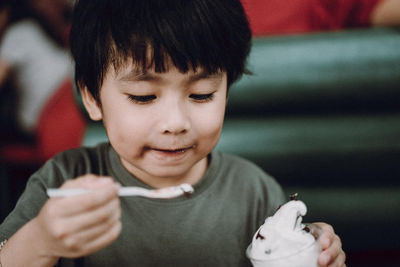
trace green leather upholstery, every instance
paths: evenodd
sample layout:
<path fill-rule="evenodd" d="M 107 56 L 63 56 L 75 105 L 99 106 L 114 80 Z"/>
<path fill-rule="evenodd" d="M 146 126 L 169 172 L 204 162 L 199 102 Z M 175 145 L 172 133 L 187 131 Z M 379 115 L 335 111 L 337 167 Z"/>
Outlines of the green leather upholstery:
<path fill-rule="evenodd" d="M 400 222 L 400 34 L 399 29 L 385 28 L 255 39 L 248 66 L 254 75 L 246 76 L 231 88 L 225 126 L 217 149 L 241 155 L 256 162 L 280 181 L 287 193 L 299 192 L 300 197 L 308 204 L 309 210 L 307 221 L 325 221 L 331 223 L 343 239 L 345 250 L 389 249 L 400 248 L 400 230 L 396 230 Z"/>
<path fill-rule="evenodd" d="M 305 201 L 310 209 L 306 221 L 328 221 L 342 237 L 345 249 L 352 250 L 399 248 L 400 232 L 400 179 L 400 30 L 392 28 L 382 28 L 255 39 L 249 61 L 249 69 L 254 73 L 244 77 L 230 89 L 224 130 L 216 149 L 244 156 L 257 163 L 280 182 L 288 194 L 298 192 L 299 198 Z M 99 125 L 91 125 L 84 144 L 94 144 L 106 138 Z"/>
<path fill-rule="evenodd" d="M 308 178 L 308 183 L 337 184 L 348 179 L 342 174 L 364 174 L 352 177 L 353 184 L 380 177 L 386 171 L 391 173 L 380 178 L 389 182 L 400 175 L 400 167 L 393 163 L 393 159 L 400 160 L 400 34 L 396 29 L 371 29 L 364 30 L 285 37 L 255 39 L 249 65 L 254 74 L 250 76 L 246 76 L 231 88 L 228 102 L 225 130 L 217 148 L 250 158 L 274 174 L 285 184 L 289 185 L 306 183 L 298 178 Z M 322 174 L 326 177 L 323 181 L 319 180 Z"/>
<path fill-rule="evenodd" d="M 396 104 L 396 100 L 387 96 L 393 94 L 399 96 L 398 85 L 400 81 L 399 29 L 378 29 L 358 30 L 316 34 L 255 39 L 249 61 L 249 68 L 255 75 L 245 77 L 239 82 L 234 85 L 231 91 L 228 109 L 229 113 L 258 112 L 265 114 L 286 112 L 291 113 L 297 112 L 307 113 L 324 110 L 335 111 L 376 108 L 381 109 L 385 104 L 392 107 Z"/>

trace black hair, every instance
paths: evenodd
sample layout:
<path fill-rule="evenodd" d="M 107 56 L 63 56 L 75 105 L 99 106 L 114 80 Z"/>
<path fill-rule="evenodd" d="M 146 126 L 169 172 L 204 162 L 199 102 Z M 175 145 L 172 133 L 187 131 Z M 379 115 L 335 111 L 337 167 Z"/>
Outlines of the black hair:
<path fill-rule="evenodd" d="M 156 72 L 165 72 L 167 68 L 166 63 L 170 60 L 178 70 L 184 73 L 191 69 L 195 71 L 199 67 L 210 73 L 221 71 L 227 71 L 228 87 L 246 71 L 246 61 L 251 45 L 251 33 L 245 12 L 239 0 L 78 0 L 73 12 L 70 40 L 71 51 L 75 61 L 75 78 L 78 88 L 85 85 L 98 102 L 99 100 L 99 88 L 111 63 L 117 71 L 129 58 L 144 71 L 153 66 Z"/>

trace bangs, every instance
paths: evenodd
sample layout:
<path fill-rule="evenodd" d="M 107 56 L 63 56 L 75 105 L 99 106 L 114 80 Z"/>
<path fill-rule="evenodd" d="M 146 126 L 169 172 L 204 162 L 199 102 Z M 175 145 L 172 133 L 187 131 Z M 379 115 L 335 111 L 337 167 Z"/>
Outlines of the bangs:
<path fill-rule="evenodd" d="M 202 61 L 184 54 L 177 56 L 177 54 L 172 54 L 166 51 L 165 47 L 154 47 L 155 44 L 152 44 L 147 41 L 136 41 L 131 44 L 136 48 L 128 50 L 118 49 L 114 45 L 108 59 L 108 66 L 112 65 L 115 72 L 117 73 L 127 66 L 132 65 L 140 72 L 146 72 L 146 70 L 152 69 L 158 73 L 163 73 L 169 71 L 171 64 L 182 73 L 190 71 L 196 72 L 198 68 L 200 68 L 209 74 L 217 73 L 222 71 L 226 71 L 226 69 L 220 62 Z"/>
<path fill-rule="evenodd" d="M 183 0 L 185 1 L 143 1 L 131 2 L 133 6 L 129 9 L 132 13 L 124 15 L 127 9 L 119 10 L 113 7 L 112 22 L 110 26 L 112 42 L 114 48 L 108 61 L 113 63 L 116 70 L 130 58 L 133 64 L 143 69 L 154 68 L 156 72 L 164 72 L 168 70 L 168 62 L 172 63 L 177 69 L 184 73 L 191 69 L 196 70 L 199 66 L 211 73 L 223 70 L 227 70 L 229 65 L 234 64 L 231 53 L 233 44 L 229 42 L 220 17 L 210 12 L 195 7 L 195 5 L 201 5 L 200 1 Z M 210 22 L 221 21 L 219 23 L 211 25 Z M 133 33 L 128 39 L 126 33 Z"/>
<path fill-rule="evenodd" d="M 182 73 L 200 68 L 211 74 L 223 71 L 227 72 L 228 86 L 242 75 L 245 71 L 246 59 L 250 50 L 251 42 L 251 34 L 245 13 L 239 0 L 139 0 L 95 0 L 85 1 L 81 0 L 76 7 L 71 32 L 71 49 L 76 62 L 75 71 L 76 82 L 87 86 L 94 96 L 97 97 L 106 73 L 111 65 L 117 71 L 127 64 L 132 64 L 144 71 L 152 68 L 158 73 L 166 72 L 171 63 Z"/>

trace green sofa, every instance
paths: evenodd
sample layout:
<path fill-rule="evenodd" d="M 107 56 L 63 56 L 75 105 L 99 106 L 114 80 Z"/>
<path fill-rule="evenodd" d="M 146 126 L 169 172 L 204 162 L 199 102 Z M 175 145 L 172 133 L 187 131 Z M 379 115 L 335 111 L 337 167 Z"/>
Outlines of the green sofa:
<path fill-rule="evenodd" d="M 216 149 L 240 155 L 255 162 L 272 175 L 282 184 L 287 195 L 298 191 L 300 199 L 305 201 L 310 209 L 305 221 L 326 221 L 333 225 L 342 238 L 344 249 L 349 252 L 400 250 L 400 133 L 400 30 L 393 28 L 369 29 L 254 39 L 248 66 L 254 74 L 245 76 L 230 89 L 225 123 L 221 139 Z M 91 146 L 107 138 L 98 124 L 94 124 L 89 127 L 84 143 Z"/>
<path fill-rule="evenodd" d="M 325 221 L 331 223 L 342 237 L 345 249 L 355 251 L 400 249 L 400 160 L 400 30 L 384 28 L 269 38 L 255 39 L 249 63 L 253 75 L 245 77 L 231 88 L 225 127 L 217 149 L 241 155 L 254 161 L 275 177 L 283 186 L 287 194 L 297 192 L 309 207 L 308 221 Z"/>

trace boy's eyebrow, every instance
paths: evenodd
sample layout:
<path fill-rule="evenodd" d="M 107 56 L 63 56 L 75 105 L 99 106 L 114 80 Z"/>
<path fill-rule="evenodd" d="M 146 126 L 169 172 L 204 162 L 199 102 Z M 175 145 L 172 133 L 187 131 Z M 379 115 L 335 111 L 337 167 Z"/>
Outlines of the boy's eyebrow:
<path fill-rule="evenodd" d="M 156 74 L 150 73 L 146 71 L 137 70 L 133 70 L 126 73 L 117 78 L 119 81 L 128 82 L 147 81 L 158 82 L 162 80 L 162 77 Z M 223 74 L 224 73 L 220 72 L 211 73 L 204 70 L 199 70 L 201 71 L 197 72 L 192 75 L 190 75 L 187 81 L 188 83 L 192 83 L 203 79 L 212 79 L 217 81 L 222 80 Z"/>
<path fill-rule="evenodd" d="M 219 71 L 220 72 L 211 73 L 204 70 L 200 70 L 202 71 L 197 72 L 189 77 L 188 81 L 189 83 L 198 81 L 204 79 L 211 79 L 218 80 L 216 81 L 222 80 L 223 74 L 223 73 Z"/>

